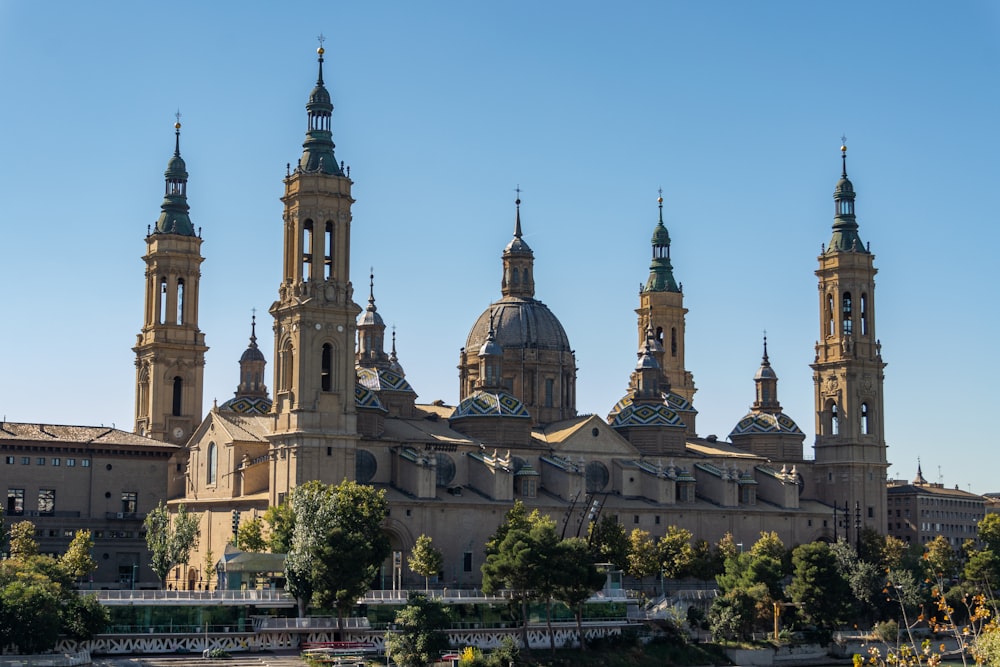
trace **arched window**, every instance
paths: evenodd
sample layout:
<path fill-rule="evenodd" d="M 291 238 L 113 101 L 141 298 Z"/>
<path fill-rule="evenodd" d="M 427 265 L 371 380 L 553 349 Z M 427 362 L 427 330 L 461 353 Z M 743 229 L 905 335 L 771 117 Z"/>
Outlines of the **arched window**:
<path fill-rule="evenodd" d="M 311 276 L 313 241 L 313 220 L 306 220 L 303 226 L 302 253 L 302 280 L 306 281 L 310 280 Z"/>
<path fill-rule="evenodd" d="M 294 360 L 294 350 L 291 341 L 286 340 L 283 345 L 279 357 L 279 363 L 278 382 L 280 391 L 289 391 L 292 387 L 292 376 Z"/>
<path fill-rule="evenodd" d="M 160 280 L 159 291 L 158 318 L 157 323 L 162 324 L 166 322 L 167 310 L 167 301 L 168 281 L 166 277 L 161 277 Z"/>
<path fill-rule="evenodd" d="M 852 334 L 853 325 L 852 325 L 853 309 L 852 298 L 850 292 L 844 292 L 842 299 L 842 309 L 843 313 L 842 326 L 842 331 L 843 335 L 848 336 Z"/>
<path fill-rule="evenodd" d="M 210 442 L 208 448 L 206 466 L 207 464 L 207 474 L 206 479 L 208 484 L 215 484 L 217 480 L 218 460 L 218 450 L 216 445 L 214 442 Z"/>
<path fill-rule="evenodd" d="M 326 280 L 332 279 L 333 275 L 334 228 L 334 223 L 328 220 L 325 224 L 325 241 L 324 245 L 325 249 L 324 266 L 324 276 Z"/>
<path fill-rule="evenodd" d="M 177 282 L 176 322 L 178 324 L 184 324 L 184 310 L 185 288 L 184 278 L 179 278 Z"/>
<path fill-rule="evenodd" d="M 870 419 L 869 408 L 867 403 L 862 403 L 861 408 L 861 428 L 862 434 L 866 435 L 871 433 L 870 428 Z"/>
<path fill-rule="evenodd" d="M 671 357 L 677 357 L 678 346 L 677 331 L 675 327 L 671 327 Z"/>
<path fill-rule="evenodd" d="M 834 299 L 832 294 L 827 294 L 827 301 L 825 317 L 826 321 L 826 335 L 831 336 L 835 335 L 834 320 Z"/>
<path fill-rule="evenodd" d="M 148 402 L 149 398 L 149 374 L 148 367 L 144 365 L 139 375 L 138 388 L 137 410 L 139 418 L 148 416 L 149 410 Z"/>
<path fill-rule="evenodd" d="M 868 336 L 868 329 L 867 298 L 866 294 L 862 293 L 860 303 L 860 316 L 861 336 Z"/>
<path fill-rule="evenodd" d="M 331 391 L 333 387 L 333 348 L 330 343 L 326 343 L 322 346 L 321 361 L 321 391 Z"/>
<path fill-rule="evenodd" d="M 839 417 L 838 408 L 835 402 L 831 402 L 830 411 L 830 416 L 831 420 L 830 424 L 831 428 L 831 435 L 839 435 Z"/>
<path fill-rule="evenodd" d="M 511 271 L 511 285 L 519 285 L 520 282 L 519 277 L 519 271 L 515 266 Z"/>
<path fill-rule="evenodd" d="M 172 411 L 172 416 L 181 416 L 182 412 L 182 399 L 183 381 L 181 377 L 177 376 L 173 379 Z"/>
<path fill-rule="evenodd" d="M 656 339 L 661 345 L 662 347 L 664 336 L 664 335 L 662 327 L 657 327 L 655 333 Z"/>

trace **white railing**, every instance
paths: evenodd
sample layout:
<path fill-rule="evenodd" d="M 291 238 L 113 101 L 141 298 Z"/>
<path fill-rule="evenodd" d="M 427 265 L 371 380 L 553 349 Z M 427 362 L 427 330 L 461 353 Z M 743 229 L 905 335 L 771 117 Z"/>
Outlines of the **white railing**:
<path fill-rule="evenodd" d="M 70 667 L 80 665 L 91 665 L 91 658 L 88 650 L 75 653 L 65 653 L 61 655 L 28 655 L 24 656 L 14 655 L 0 655 L 0 667 Z"/>
<path fill-rule="evenodd" d="M 169 602 L 188 602 L 194 604 L 249 604 L 267 602 L 295 603 L 294 597 L 282 590 L 258 589 L 242 590 L 192 591 L 164 590 L 112 590 L 80 591 L 84 594 L 94 594 L 101 603 Z"/>

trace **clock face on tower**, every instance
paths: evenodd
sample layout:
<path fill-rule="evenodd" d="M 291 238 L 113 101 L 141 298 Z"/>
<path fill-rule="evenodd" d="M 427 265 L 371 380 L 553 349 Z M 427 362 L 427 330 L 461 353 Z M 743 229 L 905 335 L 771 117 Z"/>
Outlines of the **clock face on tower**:
<path fill-rule="evenodd" d="M 184 430 L 180 427 L 178 426 L 173 429 L 173 435 L 175 439 L 179 440 L 183 437 L 184 433 Z"/>

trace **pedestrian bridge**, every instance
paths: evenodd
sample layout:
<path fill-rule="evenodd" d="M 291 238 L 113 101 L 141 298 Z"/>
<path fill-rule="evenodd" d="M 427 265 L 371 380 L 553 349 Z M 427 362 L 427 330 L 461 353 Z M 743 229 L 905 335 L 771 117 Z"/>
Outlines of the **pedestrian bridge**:
<path fill-rule="evenodd" d="M 284 590 L 272 589 L 249 589 L 243 590 L 190 591 L 180 590 L 113 590 L 79 591 L 85 594 L 93 593 L 101 604 L 108 606 L 250 606 L 262 608 L 292 608 L 296 606 L 296 599 Z M 445 588 L 426 590 L 427 597 L 449 604 L 478 604 L 501 603 L 511 600 L 511 591 L 500 591 L 494 594 L 487 594 L 478 589 L 455 589 Z M 373 605 L 402 605 L 406 603 L 410 593 L 423 591 L 395 590 L 371 590 L 358 600 L 358 604 Z M 619 591 L 600 591 L 591 598 L 590 602 L 625 600 L 625 592 Z"/>

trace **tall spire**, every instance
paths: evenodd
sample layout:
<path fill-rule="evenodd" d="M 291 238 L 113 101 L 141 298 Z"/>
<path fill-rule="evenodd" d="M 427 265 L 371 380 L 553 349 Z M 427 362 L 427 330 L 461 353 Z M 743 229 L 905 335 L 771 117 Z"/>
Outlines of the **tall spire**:
<path fill-rule="evenodd" d="M 391 342 L 391 352 L 389 356 L 389 369 L 401 376 L 405 377 L 405 373 L 400 363 L 399 364 L 396 348 L 396 335 L 395 326 L 393 326 Z"/>
<path fill-rule="evenodd" d="M 781 412 L 781 408 L 777 395 L 777 386 L 778 378 L 769 361 L 767 349 L 767 336 L 765 331 L 763 337 L 763 352 L 761 364 L 754 377 L 756 388 L 756 399 L 752 407 L 753 411 L 762 411 L 772 413 Z"/>
<path fill-rule="evenodd" d="M 842 137 L 841 151 L 842 155 L 842 173 L 834 191 L 835 207 L 835 217 L 833 225 L 833 234 L 826 253 L 843 252 L 867 252 L 858 234 L 858 227 L 855 214 L 855 193 L 853 185 L 847 176 L 846 163 L 846 137 Z"/>
<path fill-rule="evenodd" d="M 320 46 L 317 50 L 318 58 L 318 74 L 316 84 L 310 95 L 306 106 L 308 121 L 306 139 L 302 146 L 304 150 L 299 165 L 299 169 L 306 172 L 319 172 L 331 175 L 343 176 L 344 174 L 336 159 L 334 151 L 335 145 L 332 139 L 331 120 L 334 107 L 331 101 L 331 97 L 325 86 L 323 78 L 323 66 L 325 50 L 322 45 L 324 37 L 319 35 Z"/>
<path fill-rule="evenodd" d="M 373 269 L 370 269 L 370 293 L 368 301 L 368 305 L 357 324 L 358 336 L 358 350 L 356 362 L 361 367 L 388 367 L 389 359 L 384 351 L 384 337 L 385 325 L 382 317 L 377 311 L 374 295 L 374 278 Z"/>
<path fill-rule="evenodd" d="M 516 190 L 518 196 L 515 201 L 516 210 L 514 236 L 505 248 L 502 255 L 503 264 L 502 295 L 507 296 L 514 296 L 530 299 L 534 297 L 533 269 L 533 251 L 523 239 L 520 215 L 520 190 L 519 185 Z"/>
<path fill-rule="evenodd" d="M 266 361 L 258 346 L 255 331 L 256 317 L 253 311 L 251 323 L 251 333 L 248 346 L 240 358 L 240 382 L 235 393 L 236 397 L 251 398 L 268 398 L 267 388 L 264 382 L 264 372 Z"/>
<path fill-rule="evenodd" d="M 175 130 L 175 150 L 173 155 L 170 159 L 165 173 L 165 188 L 164 199 L 161 205 L 161 213 L 155 225 L 154 233 L 160 234 L 164 233 L 188 236 L 195 236 L 195 232 L 188 214 L 189 208 L 186 196 L 186 188 L 188 176 L 185 163 L 180 154 L 179 140 L 181 125 L 179 120 L 181 115 L 179 110 L 176 115 Z"/>
<path fill-rule="evenodd" d="M 663 204 L 662 189 L 660 189 L 658 198 L 659 218 L 651 240 L 652 248 L 652 259 L 649 278 L 641 291 L 646 292 L 681 292 L 673 275 L 670 257 L 670 249 L 671 241 L 668 231 L 663 222 Z"/>

